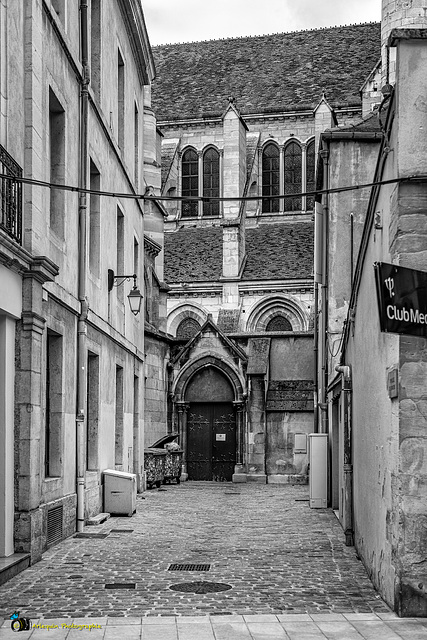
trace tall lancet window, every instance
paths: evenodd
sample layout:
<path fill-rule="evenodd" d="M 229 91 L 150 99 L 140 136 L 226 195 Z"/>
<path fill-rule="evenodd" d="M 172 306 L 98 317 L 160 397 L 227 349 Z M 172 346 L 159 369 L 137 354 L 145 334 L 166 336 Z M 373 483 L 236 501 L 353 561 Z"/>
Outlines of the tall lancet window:
<path fill-rule="evenodd" d="M 198 155 L 194 149 L 187 149 L 184 153 L 182 159 L 182 197 L 198 196 Z M 198 212 L 198 201 L 194 200 L 190 201 L 182 200 L 182 216 L 187 217 L 192 216 L 197 218 Z"/>
<path fill-rule="evenodd" d="M 280 163 L 279 150 L 276 145 L 270 143 L 265 146 L 262 155 L 262 196 L 274 196 L 279 195 L 280 187 Z M 271 213 L 279 211 L 279 199 L 271 198 L 263 198 L 262 205 L 262 213 Z"/>
<path fill-rule="evenodd" d="M 203 197 L 218 198 L 220 195 L 220 183 L 219 152 L 215 149 L 211 147 L 203 154 Z M 203 216 L 219 216 L 219 204 L 218 200 L 213 202 L 203 202 Z"/>
<path fill-rule="evenodd" d="M 302 150 L 300 146 L 297 142 L 291 142 L 285 147 L 284 154 L 284 194 L 291 196 L 302 192 Z M 285 211 L 300 211 L 302 208 L 302 197 L 290 197 L 285 199 Z"/>
<path fill-rule="evenodd" d="M 315 191 L 315 143 L 313 139 L 308 145 L 306 149 L 306 192 Z M 306 210 L 313 210 L 314 206 L 314 196 L 307 196 L 306 201 Z"/>

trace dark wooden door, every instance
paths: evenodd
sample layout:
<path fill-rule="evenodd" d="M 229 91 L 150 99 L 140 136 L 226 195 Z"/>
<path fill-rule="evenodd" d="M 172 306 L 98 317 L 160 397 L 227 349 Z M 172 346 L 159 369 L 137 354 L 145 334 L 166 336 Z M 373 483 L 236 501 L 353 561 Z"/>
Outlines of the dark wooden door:
<path fill-rule="evenodd" d="M 190 480 L 208 480 L 231 481 L 236 459 L 236 427 L 235 416 L 232 403 L 191 403 L 188 416 L 187 459 L 187 469 Z"/>

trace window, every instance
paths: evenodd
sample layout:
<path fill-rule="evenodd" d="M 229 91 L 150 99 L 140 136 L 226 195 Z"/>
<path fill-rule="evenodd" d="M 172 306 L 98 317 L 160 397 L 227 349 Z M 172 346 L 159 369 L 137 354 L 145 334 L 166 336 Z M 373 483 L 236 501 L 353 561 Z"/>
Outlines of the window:
<path fill-rule="evenodd" d="M 269 143 L 264 149 L 262 155 L 262 196 L 270 196 L 279 195 L 280 191 L 279 177 L 280 173 L 280 159 L 279 150 L 276 145 Z M 279 212 L 279 200 L 270 198 L 262 201 L 262 209 L 263 213 Z"/>
<path fill-rule="evenodd" d="M 203 197 L 219 198 L 220 194 L 220 183 L 219 154 L 217 150 L 213 148 L 209 148 L 204 154 L 203 159 Z M 203 202 L 203 214 L 209 216 L 219 216 L 219 201 L 213 202 Z"/>
<path fill-rule="evenodd" d="M 98 466 L 99 410 L 99 356 L 88 352 L 87 375 L 87 425 L 86 450 L 87 470 L 97 470 Z"/>
<path fill-rule="evenodd" d="M 123 381 L 123 368 L 119 366 L 116 366 L 116 396 L 115 419 L 115 465 L 119 466 L 123 465 L 123 446 L 124 424 L 124 414 Z"/>
<path fill-rule="evenodd" d="M 194 149 L 187 149 L 184 153 L 182 159 L 182 197 L 193 197 L 199 195 L 198 184 L 199 179 L 198 162 L 198 155 Z M 182 215 L 186 217 L 197 217 L 198 213 L 198 201 L 188 201 L 182 200 Z"/>
<path fill-rule="evenodd" d="M 97 99 L 100 100 L 101 88 L 101 0 L 91 0 L 91 85 Z"/>
<path fill-rule="evenodd" d="M 302 193 L 302 150 L 300 146 L 297 142 L 292 142 L 287 144 L 284 151 L 284 195 Z M 302 198 L 300 197 L 289 198 L 285 198 L 285 211 L 297 211 L 302 209 Z"/>
<path fill-rule="evenodd" d="M 49 152 L 49 181 L 54 184 L 65 184 L 65 111 L 53 91 L 49 88 L 49 144 L 48 148 Z M 64 220 L 65 192 L 61 189 L 50 189 L 50 227 L 59 237 L 64 238 Z"/>
<path fill-rule="evenodd" d="M 190 317 L 188 317 L 181 321 L 177 329 L 176 337 L 189 340 L 199 331 L 201 326 L 198 321 Z"/>
<path fill-rule="evenodd" d="M 47 335 L 46 356 L 46 383 L 45 406 L 45 453 L 44 457 L 45 469 L 45 477 L 57 477 L 61 476 L 62 461 L 62 431 L 63 409 L 63 341 L 61 336 L 49 330 Z"/>
<path fill-rule="evenodd" d="M 138 187 L 139 171 L 139 114 L 137 106 L 135 102 L 134 109 L 134 180 L 136 187 Z"/>
<path fill-rule="evenodd" d="M 117 206 L 117 216 L 116 255 L 116 259 L 117 271 L 115 275 L 125 275 L 124 264 L 124 216 L 120 208 Z M 124 286 L 120 286 L 116 288 L 118 301 L 124 304 Z"/>
<path fill-rule="evenodd" d="M 292 331 L 292 326 L 289 320 L 285 317 L 281 315 L 276 315 L 269 321 L 267 325 L 265 330 L 268 332 L 285 331 Z"/>
<path fill-rule="evenodd" d="M 89 197 L 89 237 L 88 241 L 89 255 L 89 270 L 95 275 L 99 277 L 100 271 L 100 196 L 91 193 Z M 100 174 L 95 164 L 90 159 L 90 190 L 100 191 Z"/>
<path fill-rule="evenodd" d="M 314 191 L 315 187 L 315 143 L 313 139 L 308 145 L 306 149 L 306 191 Z M 314 196 L 307 196 L 306 201 L 306 210 L 314 210 Z"/>
<path fill-rule="evenodd" d="M 117 65 L 118 87 L 118 93 L 117 97 L 118 107 L 118 144 L 123 152 L 124 146 L 124 136 L 125 102 L 124 98 L 125 90 L 125 68 L 123 59 L 119 50 L 118 51 Z"/>

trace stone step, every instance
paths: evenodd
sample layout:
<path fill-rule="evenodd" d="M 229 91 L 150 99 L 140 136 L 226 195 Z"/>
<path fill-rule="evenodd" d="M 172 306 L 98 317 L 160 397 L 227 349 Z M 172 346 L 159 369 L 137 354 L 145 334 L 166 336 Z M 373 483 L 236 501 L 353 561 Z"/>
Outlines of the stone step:
<path fill-rule="evenodd" d="M 18 574 L 22 571 L 30 566 L 30 553 L 15 553 L 10 556 L 2 558 L 0 558 L 0 585 L 4 584 L 13 577 Z"/>
<path fill-rule="evenodd" d="M 92 526 L 101 524 L 107 520 L 107 519 L 111 517 L 109 513 L 101 513 L 97 515 L 92 517 L 86 521 L 86 525 Z"/>

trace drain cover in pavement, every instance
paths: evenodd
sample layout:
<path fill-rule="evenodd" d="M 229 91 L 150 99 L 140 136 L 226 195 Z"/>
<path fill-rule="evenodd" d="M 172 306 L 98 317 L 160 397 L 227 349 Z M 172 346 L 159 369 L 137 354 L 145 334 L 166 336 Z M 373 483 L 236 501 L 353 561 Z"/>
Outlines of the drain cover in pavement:
<path fill-rule="evenodd" d="M 179 564 L 181 563 L 170 564 L 168 571 L 210 571 L 210 564 L 194 564 L 186 563 Z"/>
<path fill-rule="evenodd" d="M 104 585 L 106 589 L 135 589 L 136 587 L 136 583 L 108 583 Z"/>
<path fill-rule="evenodd" d="M 169 587 L 171 590 L 189 593 L 199 594 L 203 594 L 217 592 L 226 591 L 232 588 L 232 586 L 227 584 L 222 583 L 204 582 L 192 582 L 190 583 L 186 583 L 176 584 Z"/>
<path fill-rule="evenodd" d="M 131 533 L 135 530 L 131 529 L 112 529 L 111 528 L 110 533 Z"/>
<path fill-rule="evenodd" d="M 86 539 L 84 538 L 93 539 L 102 539 L 107 537 L 109 533 L 98 533 L 83 532 L 79 533 L 75 533 L 74 538 L 81 539 Z"/>

